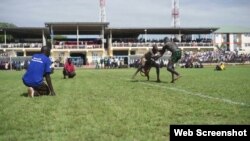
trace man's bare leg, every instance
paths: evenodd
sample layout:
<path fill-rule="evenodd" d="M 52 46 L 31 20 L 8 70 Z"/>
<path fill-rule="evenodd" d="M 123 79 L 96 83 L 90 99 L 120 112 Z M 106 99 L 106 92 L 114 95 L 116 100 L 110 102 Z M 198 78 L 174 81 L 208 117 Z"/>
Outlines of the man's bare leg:
<path fill-rule="evenodd" d="M 137 70 L 132 77 L 132 79 L 134 79 L 138 72 L 141 71 L 142 67 L 140 66 Z"/>

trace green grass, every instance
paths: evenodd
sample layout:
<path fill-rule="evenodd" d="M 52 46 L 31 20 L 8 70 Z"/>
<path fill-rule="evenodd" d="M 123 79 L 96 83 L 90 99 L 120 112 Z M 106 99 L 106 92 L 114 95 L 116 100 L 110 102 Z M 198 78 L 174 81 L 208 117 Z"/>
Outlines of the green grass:
<path fill-rule="evenodd" d="M 136 69 L 96 70 L 77 70 L 77 76 L 73 79 L 62 79 L 62 70 L 56 70 L 52 77 L 52 81 L 57 96 L 53 97 L 49 96 L 30 98 L 26 97 L 27 93 L 27 88 L 22 84 L 21 77 L 25 71 L 0 71 L 0 82 L 1 86 L 0 91 L 0 141 L 34 141 L 72 141 L 76 140 L 87 141 L 109 141 L 114 140 L 129 141 L 133 140 L 142 141 L 161 141 L 169 140 L 169 125 L 174 124 L 250 124 L 250 66 L 232 66 L 221 72 L 213 71 L 213 68 L 195 69 L 176 69 L 184 76 L 174 84 L 170 84 L 170 75 L 165 68 L 161 70 L 161 77 L 162 83 L 156 83 L 155 69 L 152 69 L 150 73 L 151 77 L 149 83 L 144 76 L 137 75 L 136 81 L 129 80 Z"/>

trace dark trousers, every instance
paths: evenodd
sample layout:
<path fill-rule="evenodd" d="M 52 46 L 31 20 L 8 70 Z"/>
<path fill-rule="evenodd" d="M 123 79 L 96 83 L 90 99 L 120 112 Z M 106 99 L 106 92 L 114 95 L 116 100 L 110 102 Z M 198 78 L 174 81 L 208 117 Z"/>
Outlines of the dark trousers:
<path fill-rule="evenodd" d="M 69 77 L 67 78 L 72 78 L 77 74 L 74 72 L 69 72 L 65 69 L 63 69 L 63 74 L 65 79 L 67 75 Z"/>
<path fill-rule="evenodd" d="M 44 95 L 49 95 L 50 94 L 50 90 L 48 86 L 44 81 L 40 86 L 35 87 L 31 87 L 35 90 L 35 96 Z"/>
<path fill-rule="evenodd" d="M 151 68 L 151 67 L 155 67 L 156 68 L 157 80 L 158 81 L 160 81 L 159 75 L 160 71 L 160 65 L 154 61 L 150 60 L 148 60 L 146 61 L 144 66 L 142 66 L 142 69 L 144 69 L 145 76 L 147 76 L 148 81 L 149 79 L 149 72 Z"/>

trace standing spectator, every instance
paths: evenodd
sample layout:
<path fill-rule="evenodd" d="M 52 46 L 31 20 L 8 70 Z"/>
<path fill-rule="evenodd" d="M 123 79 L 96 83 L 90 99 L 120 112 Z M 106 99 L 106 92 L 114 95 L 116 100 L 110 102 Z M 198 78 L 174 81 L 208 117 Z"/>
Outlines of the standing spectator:
<path fill-rule="evenodd" d="M 50 64 L 51 66 L 51 60 L 49 59 L 50 53 L 50 48 L 46 46 L 43 46 L 41 49 L 41 53 L 39 54 L 35 54 L 33 55 L 28 68 L 26 72 L 22 78 L 23 82 L 28 88 L 28 96 L 32 97 L 35 96 L 43 95 L 47 95 L 51 94 L 52 95 L 56 95 L 53 88 L 50 75 L 51 71 Z M 45 77 L 47 84 L 44 81 L 43 77 Z"/>
<path fill-rule="evenodd" d="M 99 62 L 100 61 L 96 60 L 95 63 L 96 64 L 95 69 L 99 69 L 100 67 L 99 66 Z"/>
<path fill-rule="evenodd" d="M 30 61 L 26 60 L 25 59 L 24 65 L 24 69 L 27 70 L 30 63 Z"/>
<path fill-rule="evenodd" d="M 104 59 L 102 57 L 100 60 L 101 68 L 104 68 Z"/>
<path fill-rule="evenodd" d="M 55 63 L 53 62 L 55 62 L 53 58 L 51 57 L 50 56 L 51 64 L 50 66 L 51 70 L 51 74 L 54 73 Z"/>
<path fill-rule="evenodd" d="M 9 63 L 7 61 L 5 64 L 5 70 L 8 70 L 9 68 Z"/>
<path fill-rule="evenodd" d="M 68 57 L 66 64 L 65 62 L 63 72 L 64 78 L 65 80 L 67 75 L 69 77 L 67 78 L 72 78 L 76 75 L 75 71 L 75 67 L 74 64 L 73 64 L 71 59 L 69 58 Z"/>
<path fill-rule="evenodd" d="M 21 62 L 19 61 L 17 62 L 16 62 L 15 66 L 16 70 L 20 71 L 21 69 Z"/>

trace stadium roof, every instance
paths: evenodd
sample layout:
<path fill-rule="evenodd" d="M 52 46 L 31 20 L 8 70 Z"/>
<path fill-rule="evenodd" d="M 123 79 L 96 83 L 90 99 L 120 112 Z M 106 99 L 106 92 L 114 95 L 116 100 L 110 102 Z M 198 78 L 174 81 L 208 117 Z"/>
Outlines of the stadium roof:
<path fill-rule="evenodd" d="M 102 22 L 52 22 L 50 23 L 45 23 L 45 26 L 49 28 L 49 30 L 53 29 L 53 34 L 56 35 L 76 35 L 77 29 L 77 25 L 78 27 L 80 36 L 81 35 L 99 35 L 103 27 L 105 28 L 110 24 L 106 22 L 100 23 Z"/>
<path fill-rule="evenodd" d="M 136 38 L 141 34 L 174 34 L 209 34 L 219 29 L 219 28 L 212 27 L 200 28 L 164 28 L 150 27 L 128 28 L 118 28 L 108 27 L 109 23 L 93 22 L 52 22 L 50 23 L 45 23 L 46 27 L 24 27 L 4 28 L 0 28 L 0 32 L 3 32 L 0 34 L 4 34 L 3 30 L 4 31 L 6 31 L 7 35 L 11 35 L 16 38 L 42 38 L 42 32 L 44 32 L 45 36 L 49 38 L 50 38 L 50 32 L 52 28 L 53 30 L 53 34 L 56 35 L 76 35 L 77 29 L 77 25 L 79 30 L 79 35 L 100 35 L 103 28 L 105 29 L 105 35 L 109 35 L 111 31 L 114 38 Z"/>
<path fill-rule="evenodd" d="M 212 27 L 209 27 L 205 28 L 107 28 L 106 30 L 106 34 L 108 34 L 110 30 L 111 32 L 112 30 L 112 36 L 117 38 L 120 37 L 137 37 L 141 34 L 176 34 L 209 34 L 219 29 L 219 28 Z"/>
<path fill-rule="evenodd" d="M 47 37 L 49 36 L 49 32 L 48 28 L 40 27 L 15 27 L 11 28 L 0 28 L 0 31 L 3 36 L 5 30 L 7 35 L 11 35 L 15 38 L 42 38 L 42 35 L 44 31 L 44 35 Z"/>
<path fill-rule="evenodd" d="M 233 26 L 222 26 L 220 29 L 215 32 L 216 33 L 250 33 L 250 28 L 245 27 Z"/>

